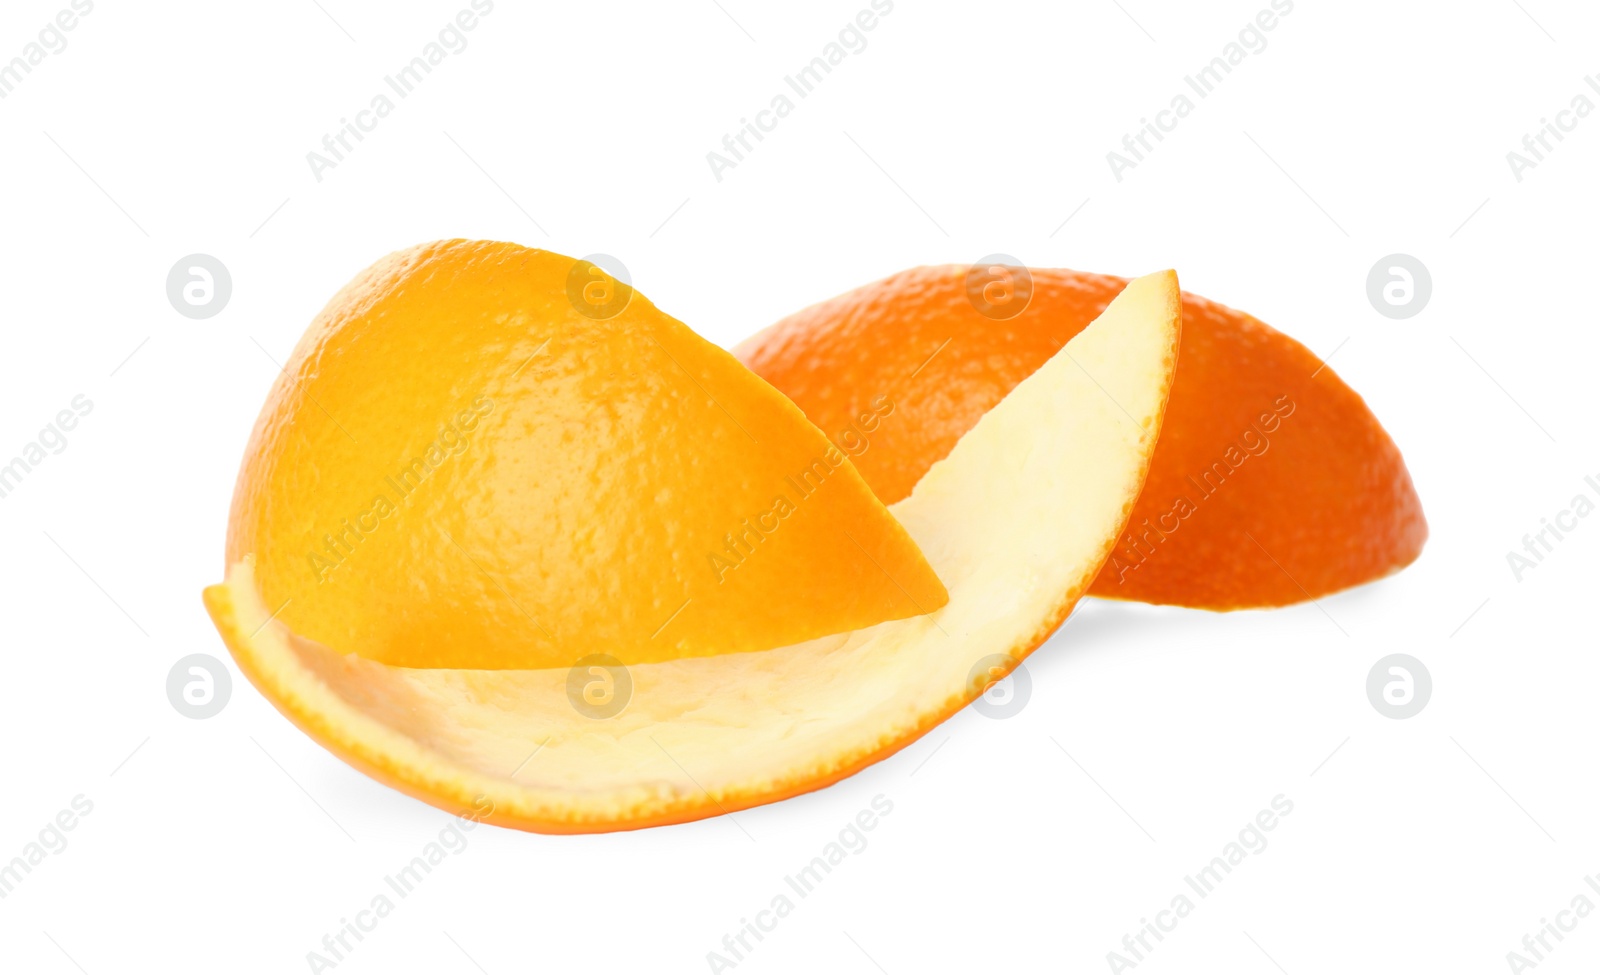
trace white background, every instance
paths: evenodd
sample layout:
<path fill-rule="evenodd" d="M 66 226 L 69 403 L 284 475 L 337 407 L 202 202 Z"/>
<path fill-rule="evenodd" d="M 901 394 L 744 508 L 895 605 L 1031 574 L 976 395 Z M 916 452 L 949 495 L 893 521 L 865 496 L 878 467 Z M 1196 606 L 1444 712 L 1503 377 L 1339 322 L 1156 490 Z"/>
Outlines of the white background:
<path fill-rule="evenodd" d="M 1594 605 L 1600 518 L 1590 518 L 1518 583 L 1505 559 L 1600 473 L 1594 413 L 1597 114 L 1518 182 L 1505 156 L 1600 74 L 1600 12 L 1579 2 L 1300 0 L 1256 52 L 1119 183 L 1105 156 L 1267 6 L 1266 0 L 934 3 L 900 0 L 854 53 L 739 166 L 715 181 L 705 157 L 867 2 L 495 3 L 492 14 L 342 163 L 315 180 L 305 158 L 467 2 L 99 3 L 0 104 L 0 458 L 9 459 L 79 393 L 95 408 L 1 505 L 0 860 L 11 858 L 80 793 L 94 810 L 0 905 L 0 969 L 19 972 L 290 972 L 446 824 L 446 815 L 364 779 L 294 729 L 235 672 L 233 700 L 215 719 L 187 720 L 167 702 L 166 671 L 190 652 L 228 657 L 200 606 L 200 588 L 220 580 L 226 511 L 245 438 L 278 367 L 316 311 L 353 274 L 388 251 L 444 236 L 481 237 L 621 258 L 645 295 L 710 338 L 728 345 L 800 307 L 905 267 L 1007 252 L 1030 264 L 1133 274 L 1173 265 L 1187 289 L 1250 311 L 1307 343 L 1364 396 L 1404 451 L 1432 526 L 1427 551 L 1402 575 L 1313 605 L 1227 615 L 1092 602 L 1028 662 L 1033 698 L 1009 721 L 964 712 L 897 756 L 823 792 L 691 826 L 565 839 L 483 827 L 336 968 L 341 972 L 707 972 L 707 957 L 879 793 L 895 811 L 737 967 L 739 972 L 1109 971 L 1106 956 L 1279 793 L 1295 811 L 1137 969 L 1141 972 L 1506 972 L 1506 953 L 1579 894 L 1600 865 Z M 1432 303 L 1405 322 L 1380 317 L 1365 297 L 1368 268 L 1393 251 L 1417 255 L 1433 272 Z M 1379 716 L 1364 693 L 1368 669 L 1393 651 L 1419 656 L 1434 676 L 1432 703 L 1409 721 Z M 180 318 L 164 294 L 168 269 L 198 251 L 232 270 L 232 301 L 211 320 Z M 0 61 L 18 55 L 66 1 L 17 0 L 0 11 Z M 1539 973 L 1591 971 L 1600 960 L 1600 912 L 1557 944 Z"/>

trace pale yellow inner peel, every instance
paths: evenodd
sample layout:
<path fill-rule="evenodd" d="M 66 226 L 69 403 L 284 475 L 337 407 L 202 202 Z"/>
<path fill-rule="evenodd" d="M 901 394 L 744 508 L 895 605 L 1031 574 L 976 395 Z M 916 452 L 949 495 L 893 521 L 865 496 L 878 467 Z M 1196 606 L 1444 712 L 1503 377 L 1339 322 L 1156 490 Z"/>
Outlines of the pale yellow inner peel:
<path fill-rule="evenodd" d="M 914 538 L 950 592 L 950 603 L 931 614 L 772 650 L 634 665 L 632 701 L 609 720 L 586 717 L 568 701 L 566 670 L 406 670 L 339 653 L 298 637 L 274 620 L 256 593 L 248 560 L 233 567 L 225 584 L 207 589 L 206 601 L 246 674 L 289 716 L 338 755 L 417 797 L 451 810 L 492 807 L 489 821 L 549 831 L 599 830 L 678 821 L 730 811 L 822 786 L 909 743 L 983 691 L 972 667 L 989 655 L 1003 654 L 1013 666 L 1056 628 L 1094 578 L 1142 488 L 1176 363 L 1180 311 L 1176 275 L 1165 271 L 1133 281 L 1096 321 L 982 418 L 892 511 Z"/>

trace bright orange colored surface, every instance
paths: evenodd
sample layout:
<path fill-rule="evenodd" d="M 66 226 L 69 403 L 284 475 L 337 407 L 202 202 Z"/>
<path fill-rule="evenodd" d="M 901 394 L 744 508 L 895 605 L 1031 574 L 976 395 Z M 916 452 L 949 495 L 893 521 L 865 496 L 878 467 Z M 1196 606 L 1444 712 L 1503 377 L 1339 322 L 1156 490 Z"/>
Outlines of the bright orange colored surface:
<path fill-rule="evenodd" d="M 323 310 L 296 348 L 262 410 L 237 482 L 226 548 L 229 567 L 253 554 L 260 596 L 293 632 L 339 651 L 406 667 L 565 668 L 591 653 L 607 653 L 627 663 L 771 648 L 933 611 L 948 595 L 911 538 L 877 500 L 848 460 L 783 396 L 636 292 L 621 313 L 603 320 L 580 314 L 567 294 L 573 259 L 508 243 L 446 241 L 391 254 L 360 275 Z M 626 295 L 626 286 L 603 276 L 598 284 Z"/>
<path fill-rule="evenodd" d="M 1414 561 L 1428 534 L 1422 509 L 1399 451 L 1359 396 L 1301 344 L 1247 315 L 1185 293 L 1178 371 L 1152 468 L 1125 535 L 1091 590 L 1094 595 L 1214 609 L 1290 604 L 1379 578 Z M 1003 322 L 980 315 L 966 296 L 966 267 L 925 267 L 906 271 L 792 315 L 737 347 L 734 354 L 787 395 L 850 456 L 883 502 L 894 503 L 989 409 L 1095 318 L 1126 283 L 1124 279 L 1064 270 L 1032 270 L 1032 300 L 1023 313 Z"/>

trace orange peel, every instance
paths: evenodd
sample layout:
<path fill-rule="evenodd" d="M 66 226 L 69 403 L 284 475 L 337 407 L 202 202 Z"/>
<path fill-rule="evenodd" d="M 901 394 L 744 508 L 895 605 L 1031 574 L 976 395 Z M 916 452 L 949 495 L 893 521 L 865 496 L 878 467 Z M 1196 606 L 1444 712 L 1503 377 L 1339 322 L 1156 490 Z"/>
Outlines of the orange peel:
<path fill-rule="evenodd" d="M 787 399 L 716 347 L 592 264 L 508 243 L 457 240 L 425 245 L 390 255 L 353 280 L 320 314 L 295 349 L 266 401 L 240 469 L 229 523 L 227 563 L 255 556 L 254 585 L 289 627 L 304 637 L 385 663 L 419 667 L 523 668 L 567 666 L 598 649 L 625 663 L 771 648 L 938 609 L 948 596 L 919 551 L 842 454 Z"/>
<path fill-rule="evenodd" d="M 598 719 L 573 706 L 566 667 L 401 667 L 301 633 L 262 591 L 262 551 L 232 561 L 226 581 L 204 591 L 205 605 L 243 671 L 263 694 L 310 735 L 350 764 L 427 803 L 503 825 L 544 832 L 593 832 L 674 823 L 737 810 L 819 788 L 903 748 L 978 696 L 1051 634 L 1088 588 L 1121 534 L 1149 469 L 1176 369 L 1181 317 L 1176 275 L 1166 271 L 1132 281 L 1095 321 L 994 405 L 889 509 L 943 582 L 949 600 L 935 610 L 769 649 L 636 662 L 626 668 L 634 690 L 622 712 Z"/>
<path fill-rule="evenodd" d="M 1107 566 L 1090 592 L 1096 596 L 1219 610 L 1288 605 L 1393 574 L 1419 557 L 1428 533 L 1422 506 L 1399 449 L 1359 395 L 1299 342 L 1246 314 L 1185 292 L 1180 365 L 1148 483 Z M 793 400 L 845 449 L 880 499 L 895 502 L 993 406 L 1087 326 L 1127 284 L 1123 278 L 1072 271 L 998 266 L 992 284 L 1003 302 L 986 317 L 967 266 L 922 267 L 896 274 L 789 316 L 734 348 L 735 355 Z"/>

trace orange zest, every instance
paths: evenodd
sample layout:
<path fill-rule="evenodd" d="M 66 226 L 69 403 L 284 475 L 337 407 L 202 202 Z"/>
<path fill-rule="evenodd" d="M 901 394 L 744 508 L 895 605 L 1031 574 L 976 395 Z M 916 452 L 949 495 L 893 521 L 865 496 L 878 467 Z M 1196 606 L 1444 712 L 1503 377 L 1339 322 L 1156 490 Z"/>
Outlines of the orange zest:
<path fill-rule="evenodd" d="M 447 241 L 392 254 L 363 273 L 326 306 L 297 347 L 267 399 L 239 474 L 228 533 L 227 566 L 252 558 L 259 595 L 298 636 L 382 663 L 411 667 L 562 668 L 598 651 L 628 663 L 761 650 L 938 610 L 948 594 L 916 546 L 843 455 L 782 395 L 636 292 L 585 262 L 508 243 Z"/>
<path fill-rule="evenodd" d="M 1291 604 L 1377 579 L 1403 567 L 1418 557 L 1427 536 L 1426 518 L 1399 450 L 1360 397 L 1301 344 L 1242 312 L 1184 293 L 1182 346 L 1168 413 L 1149 479 L 1116 550 L 1091 591 L 1093 595 L 1221 610 Z M 981 314 L 982 295 L 969 296 L 968 268 L 948 266 L 911 269 L 798 312 L 739 345 L 734 354 L 789 397 L 846 451 L 878 496 L 890 504 L 900 498 L 996 403 L 1092 322 L 1127 283 L 1121 278 L 1063 270 L 1033 270 L 1025 309 L 1009 318 Z"/>

